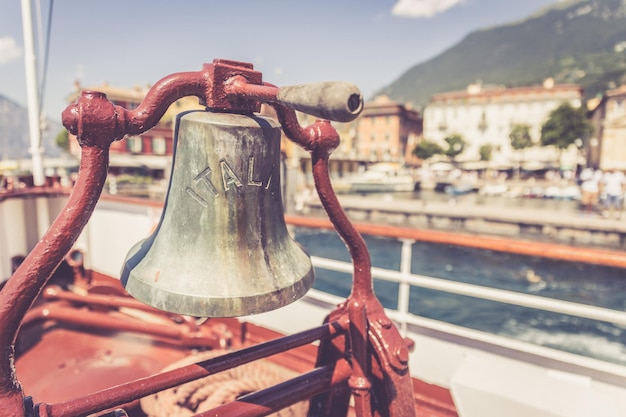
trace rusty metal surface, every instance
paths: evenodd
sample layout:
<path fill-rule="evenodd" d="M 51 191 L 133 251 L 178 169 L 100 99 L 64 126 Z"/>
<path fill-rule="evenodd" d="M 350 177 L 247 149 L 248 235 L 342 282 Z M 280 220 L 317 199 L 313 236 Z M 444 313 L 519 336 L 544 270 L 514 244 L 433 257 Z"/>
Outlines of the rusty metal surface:
<path fill-rule="evenodd" d="M 198 72 L 180 73 L 165 77 L 153 87 L 139 107 L 129 111 L 110 103 L 102 93 L 86 91 L 63 114 L 63 123 L 71 133 L 76 134 L 83 151 L 78 181 L 62 214 L 0 293 L 0 402 L 10 415 L 19 416 L 33 412 L 42 417 L 76 417 L 113 408 L 141 397 L 214 372 L 318 340 L 323 340 L 318 356 L 319 371 L 293 380 L 289 390 L 272 389 L 248 397 L 249 403 L 234 403 L 223 410 L 226 415 L 264 415 L 269 411 L 313 394 L 316 407 L 309 415 L 338 415 L 337 410 L 347 411 L 348 392 L 355 396 L 355 414 L 360 417 L 378 416 L 407 417 L 415 415 L 415 405 L 408 368 L 406 344 L 384 312 L 373 292 L 369 253 L 362 238 L 343 212 L 330 183 L 328 172 L 328 158 L 339 143 L 339 136 L 328 120 L 319 120 L 305 128 L 298 124 L 293 108 L 306 108 L 313 113 L 343 121 L 354 119 L 362 107 L 362 100 L 357 92 L 348 88 L 339 99 L 326 99 L 325 93 L 333 86 L 325 85 L 307 89 L 283 90 L 263 83 L 260 74 L 249 64 L 216 59 Z M 247 113 L 259 111 L 261 100 L 275 106 L 280 122 L 289 138 L 311 152 L 316 189 L 332 223 L 347 245 L 354 262 L 353 288 L 349 298 L 332 313 L 324 326 L 252 347 L 208 361 L 87 394 L 82 397 L 53 404 L 40 403 L 33 406 L 23 394 L 13 367 L 13 347 L 20 322 L 57 265 L 68 251 L 87 221 L 100 194 L 104 182 L 110 144 L 128 134 L 138 134 L 153 127 L 173 101 L 187 95 L 195 95 L 210 108 L 222 112 Z M 59 310 L 57 319 L 72 321 Z M 320 401 L 327 391 L 338 394 Z M 317 379 L 315 383 L 305 383 L 309 377 Z M 320 97 L 307 99 L 319 93 Z M 101 324 L 106 328 L 107 318 Z"/>
<path fill-rule="evenodd" d="M 137 380 L 132 381 L 93 393 L 78 400 L 72 400 L 54 404 L 40 404 L 38 409 L 47 416 L 78 417 L 111 408 L 120 404 L 124 404 L 147 395 L 191 381 L 262 358 L 310 343 L 323 337 L 329 337 L 334 333 L 335 325 L 327 325 L 294 335 L 287 336 L 245 348 L 208 360 Z"/>
<path fill-rule="evenodd" d="M 108 147 L 102 148 L 96 145 L 84 148 L 78 180 L 66 206 L 70 208 L 63 211 L 25 260 L 6 283 L 0 292 L 0 401 L 6 410 L 10 410 L 17 416 L 24 415 L 22 390 L 14 371 L 14 346 L 21 321 L 44 285 L 78 237 L 94 208 L 105 181 L 108 152 Z"/>
<path fill-rule="evenodd" d="M 293 403 L 310 397 L 331 387 L 339 385 L 351 375 L 351 365 L 344 359 L 333 364 L 317 368 L 276 386 L 244 396 L 233 402 L 199 414 L 196 417 L 257 417 L 264 416 L 271 412 L 285 407 Z"/>
<path fill-rule="evenodd" d="M 416 414 L 408 365 L 408 346 L 388 317 L 373 291 L 370 255 L 364 240 L 344 212 L 335 194 L 329 177 L 328 160 L 331 152 L 338 146 L 339 137 L 328 121 L 319 121 L 305 128 L 301 128 L 291 110 L 275 105 L 279 119 L 288 137 L 310 150 L 312 157 L 313 175 L 317 192 L 332 224 L 347 246 L 353 261 L 353 278 L 351 294 L 329 317 L 338 321 L 346 317 L 350 324 L 348 335 L 342 346 L 334 345 L 340 352 L 351 352 L 353 371 L 348 383 L 354 397 L 357 416 L 364 417 L 381 415 L 396 416 L 412 416 Z M 323 411 L 322 415 L 331 415 L 335 410 L 346 408 L 346 395 L 339 395 L 329 399 L 325 394 L 322 399 L 314 400 Z M 330 359 L 325 357 L 325 349 L 320 349 L 319 365 L 331 360 L 334 355 L 330 353 Z M 373 368 L 377 368 L 379 378 L 374 375 Z M 374 394 L 377 400 L 371 399 Z"/>
<path fill-rule="evenodd" d="M 159 339 L 131 332 L 82 327 L 68 323 L 53 324 L 49 320 L 43 328 L 38 326 L 27 329 L 21 334 L 16 363 L 16 369 L 25 392 L 39 402 L 54 404 L 88 396 L 103 389 L 156 374 L 169 364 L 189 354 L 192 349 L 184 349 Z M 73 313 L 80 314 L 80 310 Z"/>

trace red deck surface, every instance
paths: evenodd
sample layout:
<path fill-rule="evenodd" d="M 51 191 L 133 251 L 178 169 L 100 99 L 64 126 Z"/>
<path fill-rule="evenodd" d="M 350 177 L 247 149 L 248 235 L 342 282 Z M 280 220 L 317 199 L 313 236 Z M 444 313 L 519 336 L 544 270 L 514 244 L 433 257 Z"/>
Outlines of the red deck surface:
<path fill-rule="evenodd" d="M 35 402 L 58 403 L 80 397 L 122 383 L 155 374 L 173 362 L 193 353 L 192 349 L 182 347 L 174 341 L 147 335 L 124 331 L 105 330 L 47 320 L 30 322 L 21 330 L 17 351 L 16 369 L 26 395 L 32 396 Z M 450 393 L 446 389 L 417 380 L 412 380 L 418 416 L 427 417 L 450 417 L 457 416 Z M 282 335 L 274 331 L 249 323 L 242 324 L 233 319 L 225 319 L 225 323 L 233 335 L 234 347 L 249 345 L 278 338 Z M 270 357 L 269 360 L 299 373 L 311 370 L 314 366 L 317 348 L 313 345 L 308 345 Z M 126 405 L 127 411 L 134 416 L 144 416 L 137 401 Z M 75 314 L 80 315 L 89 309 L 75 306 Z M 97 280 L 108 279 L 95 273 Z M 116 311 L 108 314 L 119 315 Z"/>

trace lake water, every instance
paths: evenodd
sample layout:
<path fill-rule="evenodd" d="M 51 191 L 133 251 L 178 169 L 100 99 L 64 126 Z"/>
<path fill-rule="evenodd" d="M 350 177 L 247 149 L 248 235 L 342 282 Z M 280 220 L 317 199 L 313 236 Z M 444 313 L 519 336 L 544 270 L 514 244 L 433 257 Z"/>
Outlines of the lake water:
<path fill-rule="evenodd" d="M 599 266 L 445 245 L 417 242 L 413 246 L 411 267 L 412 273 L 531 294 L 626 311 L 626 269 Z M 626 328 L 612 324 L 482 300 L 425 289 L 411 288 L 410 311 L 417 315 L 521 340 L 615 363 L 626 365 Z M 296 229 L 296 238 L 311 255 L 350 262 L 349 254 L 344 244 L 335 233 Z M 365 236 L 374 266 L 396 270 L 400 268 L 400 241 Z M 314 288 L 344 297 L 350 292 L 351 275 L 318 269 Z M 385 307 L 397 308 L 398 284 L 374 281 L 376 293 Z M 555 203 L 575 204 L 569 200 Z M 506 198 L 500 204 L 507 204 Z M 461 197 L 480 197 L 469 195 Z"/>

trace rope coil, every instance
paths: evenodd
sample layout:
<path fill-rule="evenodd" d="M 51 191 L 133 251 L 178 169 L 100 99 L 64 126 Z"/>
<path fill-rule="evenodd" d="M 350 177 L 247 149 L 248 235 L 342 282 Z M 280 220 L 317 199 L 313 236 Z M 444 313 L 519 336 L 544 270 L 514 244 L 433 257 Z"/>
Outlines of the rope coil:
<path fill-rule="evenodd" d="M 260 360 L 221 372 L 151 395 L 140 400 L 142 410 L 150 417 L 189 417 L 233 401 L 244 395 L 285 381 L 298 375 L 297 373 L 267 360 Z M 191 355 L 169 365 L 163 371 L 171 370 L 219 356 L 229 351 L 223 350 L 213 350 Z M 300 402 L 270 415 L 272 417 L 305 417 L 308 409 L 308 402 Z"/>

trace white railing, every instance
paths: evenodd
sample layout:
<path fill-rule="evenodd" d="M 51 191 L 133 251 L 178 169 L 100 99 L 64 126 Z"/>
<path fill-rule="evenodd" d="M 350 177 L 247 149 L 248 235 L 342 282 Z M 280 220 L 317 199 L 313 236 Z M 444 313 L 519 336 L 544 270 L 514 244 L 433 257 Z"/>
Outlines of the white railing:
<path fill-rule="evenodd" d="M 394 316 L 400 319 L 399 325 L 402 329 L 406 329 L 407 324 L 414 315 L 409 312 L 410 287 L 412 286 L 440 291 L 448 293 L 547 311 L 626 326 L 626 312 L 534 295 L 458 282 L 411 273 L 412 246 L 415 240 L 394 233 L 379 234 L 402 242 L 400 264 L 400 270 L 392 270 L 372 267 L 372 275 L 374 279 L 398 283 L 397 310 L 391 310 Z M 354 271 L 351 263 L 313 256 L 313 265 L 319 268 L 350 274 Z M 132 205 L 142 207 L 151 224 L 155 225 L 160 215 L 161 205 L 140 200 L 132 200 Z M 326 228 L 312 224 L 308 225 L 295 224 L 296 227 L 301 227 L 320 230 Z M 361 230 L 362 234 L 376 235 L 376 232 Z M 455 244 L 449 240 L 448 244 Z"/>
<path fill-rule="evenodd" d="M 492 288 L 414 274 L 410 272 L 413 240 L 402 239 L 400 271 L 373 267 L 371 271 L 374 279 L 398 283 L 398 307 L 394 314 L 399 320 L 400 330 L 406 330 L 409 314 L 409 301 L 410 287 L 413 286 L 492 301 L 547 311 L 626 326 L 626 312 L 555 299 L 512 291 Z M 314 267 L 351 274 L 353 270 L 352 263 L 313 256 L 312 260 Z"/>

